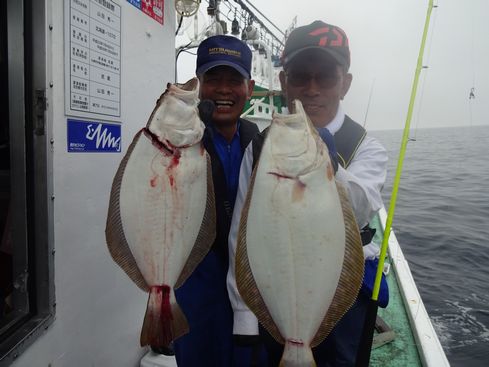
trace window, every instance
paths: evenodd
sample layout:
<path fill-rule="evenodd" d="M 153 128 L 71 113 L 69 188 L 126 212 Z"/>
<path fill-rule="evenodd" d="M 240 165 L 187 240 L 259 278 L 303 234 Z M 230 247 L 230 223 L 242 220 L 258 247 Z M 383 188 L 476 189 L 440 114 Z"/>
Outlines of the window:
<path fill-rule="evenodd" d="M 54 293 L 53 276 L 51 207 L 48 198 L 49 181 L 47 175 L 47 143 L 44 123 L 46 114 L 45 103 L 45 19 L 39 16 L 34 18 L 31 14 L 44 14 L 45 1 L 31 0 L 7 0 L 0 3 L 0 240 L 0 361 L 8 363 L 28 347 L 53 319 L 54 309 Z"/>

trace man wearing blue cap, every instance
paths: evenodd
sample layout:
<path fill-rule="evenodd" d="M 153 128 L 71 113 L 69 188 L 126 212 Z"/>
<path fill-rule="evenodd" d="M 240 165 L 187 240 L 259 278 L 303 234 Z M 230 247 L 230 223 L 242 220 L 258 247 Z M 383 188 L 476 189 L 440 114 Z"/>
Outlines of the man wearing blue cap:
<path fill-rule="evenodd" d="M 233 314 L 226 287 L 226 276 L 228 269 L 228 236 L 237 190 L 240 166 L 245 148 L 259 130 L 255 124 L 240 118 L 246 101 L 250 98 L 254 85 L 250 75 L 252 54 L 250 48 L 239 39 L 229 36 L 213 36 L 203 41 L 198 48 L 196 73 L 200 81 L 201 117 L 206 126 L 203 141 L 205 147 L 211 158 L 216 203 L 217 229 L 216 239 L 211 250 L 187 281 L 175 292 L 177 301 L 189 321 L 190 332 L 175 341 L 174 346 L 178 366 L 183 367 L 228 367 L 232 365 L 233 342 L 232 336 Z"/>

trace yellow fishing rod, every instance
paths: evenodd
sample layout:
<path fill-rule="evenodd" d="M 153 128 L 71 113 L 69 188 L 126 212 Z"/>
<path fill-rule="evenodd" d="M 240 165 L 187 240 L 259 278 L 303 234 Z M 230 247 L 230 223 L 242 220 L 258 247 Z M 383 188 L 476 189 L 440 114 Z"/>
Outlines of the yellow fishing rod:
<path fill-rule="evenodd" d="M 384 235 L 371 299 L 367 312 L 363 329 L 361 343 L 357 354 L 356 365 L 358 367 L 369 366 L 371 348 L 378 306 L 378 297 L 380 289 L 380 284 L 384 266 L 384 262 L 386 255 L 396 203 L 404 158 L 409 137 L 410 125 L 413 113 L 420 73 L 423 68 L 423 56 L 433 7 L 433 0 L 429 0 L 420 49 L 419 52 L 417 62 L 407 115 L 403 133 L 398 162 L 392 190 L 391 199 L 384 231 Z"/>

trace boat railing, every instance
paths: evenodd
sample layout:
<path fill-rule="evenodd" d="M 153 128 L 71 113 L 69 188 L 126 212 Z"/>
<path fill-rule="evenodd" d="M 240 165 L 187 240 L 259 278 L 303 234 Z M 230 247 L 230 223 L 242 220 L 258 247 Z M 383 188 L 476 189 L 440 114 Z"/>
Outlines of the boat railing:
<path fill-rule="evenodd" d="M 418 348 L 419 353 L 423 366 L 430 367 L 447 367 L 450 365 L 439 339 L 424 305 L 407 261 L 401 249 L 394 232 L 391 232 L 388 241 L 388 250 L 391 264 L 397 277 L 399 286 L 405 307 Z M 384 230 L 387 218 L 386 209 L 382 208 L 379 212 L 379 217 Z"/>
<path fill-rule="evenodd" d="M 274 110 L 274 106 L 269 104 L 270 103 L 265 102 L 265 97 L 258 99 L 254 99 L 250 100 L 250 107 L 246 111 L 242 113 L 241 117 L 253 116 L 263 118 L 271 118 Z"/>

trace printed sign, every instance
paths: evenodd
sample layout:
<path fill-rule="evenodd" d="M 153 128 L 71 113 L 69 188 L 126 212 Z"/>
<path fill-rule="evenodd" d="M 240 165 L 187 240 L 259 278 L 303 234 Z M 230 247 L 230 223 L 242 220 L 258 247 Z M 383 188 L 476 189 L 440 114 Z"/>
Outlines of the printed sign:
<path fill-rule="evenodd" d="M 165 23 L 164 22 L 164 0 L 126 0 L 131 4 L 161 24 Z"/>
<path fill-rule="evenodd" d="M 68 152 L 121 152 L 121 126 L 118 124 L 109 124 L 100 122 L 84 121 L 71 119 L 67 119 L 67 138 Z"/>
<path fill-rule="evenodd" d="M 65 113 L 69 115 L 92 118 L 120 118 L 121 112 L 121 6 L 110 0 L 69 0 L 70 7 L 66 7 L 66 42 L 66 80 Z"/>
<path fill-rule="evenodd" d="M 141 0 L 127 0 L 128 2 L 140 10 L 141 10 Z"/>
<path fill-rule="evenodd" d="M 157 21 L 161 24 L 163 24 L 163 11 L 164 7 L 163 0 L 142 0 L 142 11 Z"/>

